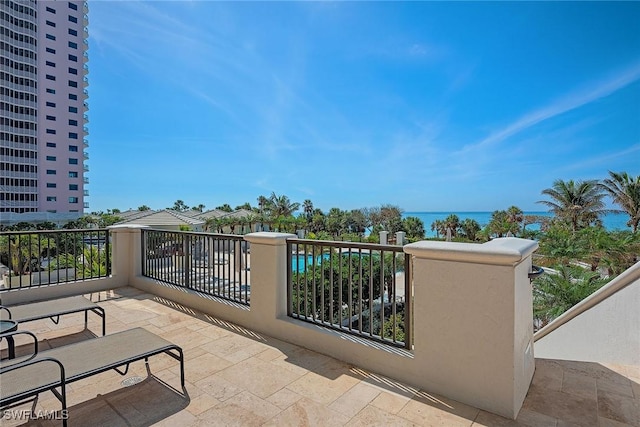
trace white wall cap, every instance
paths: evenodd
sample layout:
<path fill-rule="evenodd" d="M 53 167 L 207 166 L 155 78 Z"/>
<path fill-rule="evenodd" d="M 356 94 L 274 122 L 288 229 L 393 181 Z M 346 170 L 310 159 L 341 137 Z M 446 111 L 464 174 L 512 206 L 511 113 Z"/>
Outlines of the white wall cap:
<path fill-rule="evenodd" d="M 119 229 L 146 229 L 151 228 L 150 226 L 137 224 L 123 224 L 119 225 L 114 225 L 106 227 L 106 228 L 110 230 Z"/>
<path fill-rule="evenodd" d="M 277 246 L 286 244 L 286 239 L 291 238 L 295 238 L 298 236 L 290 233 L 268 232 L 253 232 L 255 233 L 250 233 L 244 236 L 245 240 L 251 243 Z"/>
<path fill-rule="evenodd" d="M 507 238 L 498 238 L 483 244 L 434 241 L 422 241 L 409 244 L 404 246 L 404 252 L 419 258 L 438 260 L 457 261 L 497 265 L 515 265 L 527 257 L 538 248 L 538 243 L 531 240 L 509 237 Z"/>

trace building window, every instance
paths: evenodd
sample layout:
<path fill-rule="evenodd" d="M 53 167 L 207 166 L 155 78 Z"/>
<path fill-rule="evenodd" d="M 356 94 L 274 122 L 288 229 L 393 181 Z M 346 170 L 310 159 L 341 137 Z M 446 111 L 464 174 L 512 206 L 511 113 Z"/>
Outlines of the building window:
<path fill-rule="evenodd" d="M 78 126 L 78 121 L 76 120 L 69 119 L 68 124 L 71 126 Z"/>
<path fill-rule="evenodd" d="M 68 82 L 68 86 L 71 87 L 77 88 L 78 87 L 78 83 L 75 81 L 69 80 Z"/>
<path fill-rule="evenodd" d="M 54 81 L 56 80 L 56 77 L 52 75 L 48 75 L 47 73 L 46 78 L 46 79 Z"/>
<path fill-rule="evenodd" d="M 73 100 L 77 100 L 78 98 L 76 94 L 73 94 L 69 93 L 68 95 L 68 99 Z"/>
<path fill-rule="evenodd" d="M 69 160 L 69 164 L 76 165 L 78 164 L 78 159 L 74 158 L 70 158 Z"/>
<path fill-rule="evenodd" d="M 56 161 L 56 156 L 46 156 L 46 160 L 49 161 Z"/>
<path fill-rule="evenodd" d="M 68 111 L 72 113 L 76 113 L 78 112 L 78 108 L 77 107 L 69 106 Z"/>
<path fill-rule="evenodd" d="M 47 170 L 46 173 L 48 175 L 54 175 L 56 174 L 56 170 Z"/>
<path fill-rule="evenodd" d="M 46 37 L 47 39 L 55 41 L 56 39 L 56 37 L 55 36 L 50 34 L 46 34 Z"/>
<path fill-rule="evenodd" d="M 69 178 L 78 178 L 78 172 L 72 171 L 71 170 L 68 174 Z"/>
<path fill-rule="evenodd" d="M 71 2 L 68 3 L 69 8 L 74 10 L 78 10 L 78 6 L 75 4 Z"/>
<path fill-rule="evenodd" d="M 77 36 L 77 31 L 73 29 L 68 29 L 68 34 L 73 36 Z"/>
<path fill-rule="evenodd" d="M 46 61 L 45 63 L 46 65 L 51 67 L 55 67 L 57 65 L 54 62 L 50 61 Z"/>
<path fill-rule="evenodd" d="M 54 94 L 56 93 L 55 89 L 49 88 L 47 88 L 46 91 L 47 93 Z"/>
<path fill-rule="evenodd" d="M 51 142 L 47 142 L 46 145 L 48 147 L 54 148 L 56 147 L 56 143 Z"/>
<path fill-rule="evenodd" d="M 78 57 L 74 55 L 70 54 L 69 53 L 68 58 L 69 60 L 73 62 L 78 62 Z"/>
<path fill-rule="evenodd" d="M 68 43 L 68 47 L 75 49 L 77 49 L 77 43 L 69 41 Z"/>
<path fill-rule="evenodd" d="M 46 102 L 46 106 L 49 107 L 56 107 L 56 104 L 53 102 Z"/>
<path fill-rule="evenodd" d="M 76 184 L 69 184 L 69 190 L 73 191 L 77 191 L 78 189 L 78 185 Z"/>
<path fill-rule="evenodd" d="M 48 188 L 56 188 L 56 183 L 47 183 L 46 186 Z"/>
<path fill-rule="evenodd" d="M 56 13 L 56 10 L 50 7 L 46 7 L 46 11 L 54 14 Z"/>
<path fill-rule="evenodd" d="M 68 20 L 71 22 L 76 23 L 78 22 L 77 18 L 71 15 L 68 15 Z"/>
<path fill-rule="evenodd" d="M 46 120 L 55 121 L 56 121 L 56 117 L 55 116 L 47 115 L 46 116 Z"/>
<path fill-rule="evenodd" d="M 56 27 L 56 24 L 54 22 L 47 20 L 46 21 L 46 25 L 53 27 Z"/>
<path fill-rule="evenodd" d="M 48 47 L 46 47 L 46 52 L 49 53 L 55 54 L 56 52 L 56 50 L 52 48 Z"/>
<path fill-rule="evenodd" d="M 56 130 L 54 129 L 46 129 L 46 133 L 49 134 L 56 134 Z"/>
<path fill-rule="evenodd" d="M 74 132 L 69 132 L 68 136 L 70 140 L 71 139 L 78 139 L 78 134 Z"/>
<path fill-rule="evenodd" d="M 69 151 L 72 152 L 78 152 L 78 146 L 74 145 L 69 145 Z"/>
<path fill-rule="evenodd" d="M 78 74 L 78 70 L 75 68 L 69 67 L 68 70 L 69 73 L 72 74 L 76 75 Z"/>
<path fill-rule="evenodd" d="M 57 197 L 55 196 L 47 196 L 46 199 L 46 201 L 51 202 L 55 202 L 57 201 Z"/>
<path fill-rule="evenodd" d="M 70 203 L 78 203 L 78 197 L 70 197 L 68 198 L 69 202 Z"/>

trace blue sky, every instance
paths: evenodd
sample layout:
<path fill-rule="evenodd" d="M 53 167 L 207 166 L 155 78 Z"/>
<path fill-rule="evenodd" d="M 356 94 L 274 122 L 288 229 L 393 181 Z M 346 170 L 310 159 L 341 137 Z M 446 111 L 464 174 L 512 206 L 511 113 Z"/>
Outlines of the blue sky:
<path fill-rule="evenodd" d="M 315 207 L 350 209 L 391 203 L 409 211 L 491 211 L 515 205 L 526 211 L 543 210 L 541 190 L 550 187 L 555 179 L 606 179 L 609 170 L 640 174 L 640 2 L 326 2 L 94 1 L 89 3 L 90 211 L 136 208 L 144 203 L 155 209 L 169 207 L 179 198 L 189 205 L 256 204 L 258 195 L 285 194 L 293 201 L 313 200 Z"/>

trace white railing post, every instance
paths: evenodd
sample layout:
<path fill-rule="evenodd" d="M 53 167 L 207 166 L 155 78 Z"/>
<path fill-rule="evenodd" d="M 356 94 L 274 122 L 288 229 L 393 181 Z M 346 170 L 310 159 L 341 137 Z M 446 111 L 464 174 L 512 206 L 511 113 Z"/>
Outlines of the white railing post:
<path fill-rule="evenodd" d="M 528 274 L 531 270 L 531 255 L 537 248 L 537 242 L 516 238 L 501 238 L 482 244 L 424 241 L 406 245 L 403 250 L 413 256 L 414 304 L 414 349 L 416 364 L 416 382 L 429 391 L 435 392 L 485 410 L 515 419 L 526 396 L 535 368 L 532 339 L 533 335 L 532 292 Z"/>
<path fill-rule="evenodd" d="M 112 264 L 112 275 L 119 286 L 128 286 L 131 282 L 132 278 L 142 275 L 142 253 L 141 228 L 150 228 L 146 226 L 130 225 L 124 225 L 122 226 L 112 226 L 108 228 L 112 238 L 112 256 L 111 260 Z"/>
<path fill-rule="evenodd" d="M 297 237 L 293 234 L 268 232 L 256 232 L 243 236 L 250 243 L 251 295 L 251 310 L 252 328 L 265 333 L 273 333 L 276 320 L 287 317 L 287 250 L 286 239 Z"/>

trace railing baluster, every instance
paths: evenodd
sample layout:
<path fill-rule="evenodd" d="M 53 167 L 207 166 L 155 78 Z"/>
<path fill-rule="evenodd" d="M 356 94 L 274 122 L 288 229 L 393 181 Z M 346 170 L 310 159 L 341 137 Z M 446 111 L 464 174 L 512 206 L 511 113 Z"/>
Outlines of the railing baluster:
<path fill-rule="evenodd" d="M 249 246 L 242 236 L 207 233 L 179 232 L 156 230 L 144 230 L 142 234 L 143 242 L 142 248 L 143 252 L 142 263 L 148 267 L 143 269 L 143 276 L 242 304 L 249 305 L 250 295 L 250 277 L 247 269 L 248 255 L 242 253 L 249 250 Z"/>
<path fill-rule="evenodd" d="M 411 292 L 410 267 L 410 257 L 404 254 L 402 247 L 364 243 L 294 239 L 287 239 L 287 298 L 288 316 L 340 330 L 395 346 L 410 348 L 411 330 L 412 324 L 409 303 Z M 397 292 L 399 268 L 404 268 L 405 302 L 397 301 Z M 395 317 L 404 315 L 404 323 L 398 323 Z M 399 266 L 399 256 L 404 256 L 404 266 Z M 385 335 L 385 323 L 392 322 Z M 401 334 L 404 328 L 404 340 Z M 385 313 L 385 304 L 388 309 Z"/>
<path fill-rule="evenodd" d="M 1 240 L 3 246 L 0 250 L 8 255 L 9 273 L 8 289 L 17 288 L 27 288 L 78 281 L 109 276 L 110 272 L 109 231 L 105 229 L 91 230 L 49 230 L 6 232 L 0 233 L 5 238 Z M 46 267 L 42 266 L 46 258 Z"/>

